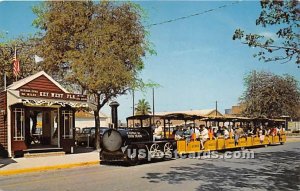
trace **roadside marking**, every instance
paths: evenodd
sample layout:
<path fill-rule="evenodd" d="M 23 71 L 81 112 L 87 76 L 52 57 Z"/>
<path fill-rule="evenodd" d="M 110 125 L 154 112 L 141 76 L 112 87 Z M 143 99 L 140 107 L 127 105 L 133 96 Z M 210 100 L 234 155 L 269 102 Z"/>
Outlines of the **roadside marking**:
<path fill-rule="evenodd" d="M 100 164 L 100 161 L 98 160 L 96 161 L 82 162 L 78 163 L 64 164 L 60 165 L 48 166 L 37 167 L 29 168 L 18 169 L 10 170 L 0 170 L 0 176 L 16 175 L 17 174 L 30 173 L 35 172 L 46 171 L 62 169 L 66 169 L 71 168 L 83 166 L 88 166 Z"/>

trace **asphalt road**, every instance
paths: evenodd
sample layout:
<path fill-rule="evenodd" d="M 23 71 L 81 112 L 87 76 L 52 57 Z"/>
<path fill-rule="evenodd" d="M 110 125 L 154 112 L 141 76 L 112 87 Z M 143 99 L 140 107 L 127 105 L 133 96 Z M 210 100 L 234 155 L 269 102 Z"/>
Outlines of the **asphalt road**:
<path fill-rule="evenodd" d="M 127 190 L 131 191 L 166 190 L 178 191 L 207 190 L 300 190 L 300 142 L 296 143 L 289 143 L 279 146 L 271 146 L 267 148 L 259 148 L 253 149 L 254 153 L 254 159 L 180 159 L 168 161 L 144 164 L 132 167 L 104 165 L 63 170 L 35 173 L 4 177 L 0 177 L 0 191 L 15 190 L 25 190 L 23 191 L 37 190 L 41 191 L 46 190 L 56 191 L 61 190 L 70 190 L 74 191 L 79 190 L 88 191 L 92 190 L 115 191 L 123 191 Z"/>

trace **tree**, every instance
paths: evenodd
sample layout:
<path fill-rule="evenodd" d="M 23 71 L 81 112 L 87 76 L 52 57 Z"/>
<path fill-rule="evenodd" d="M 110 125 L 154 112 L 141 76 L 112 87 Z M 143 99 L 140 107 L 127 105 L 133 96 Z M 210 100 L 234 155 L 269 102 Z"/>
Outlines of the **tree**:
<path fill-rule="evenodd" d="M 58 77 L 79 90 L 88 94 L 90 100 L 94 105 L 94 111 L 96 131 L 96 139 L 95 146 L 99 149 L 99 130 L 100 124 L 99 111 L 107 102 L 116 97 L 125 93 L 142 82 L 138 76 L 144 66 L 142 58 L 148 53 L 153 53 L 150 44 L 147 40 L 147 32 L 142 23 L 142 10 L 135 4 L 127 2 L 118 2 L 102 1 L 98 3 L 91 1 L 86 1 L 82 2 L 45 2 L 38 7 L 34 7 L 34 11 L 38 17 L 33 23 L 42 30 L 42 44 L 40 48 L 41 54 L 45 59 L 44 65 L 47 71 L 53 75 Z"/>
<path fill-rule="evenodd" d="M 21 79 L 30 75 L 31 75 L 41 69 L 39 65 L 35 64 L 34 60 L 34 56 L 33 47 L 35 47 L 37 43 L 36 38 L 32 37 L 21 37 L 11 40 L 4 40 L 4 41 L 0 43 L 0 75 L 1 79 L 5 78 L 4 77 L 4 73 L 6 73 L 7 79 L 7 85 L 9 85 L 15 81 L 15 77 L 13 75 L 13 60 L 15 52 L 15 47 L 17 51 L 17 58 L 20 62 L 20 74 L 17 79 Z M 4 80 L 0 80 L 0 86 L 3 87 L 3 81 Z"/>
<path fill-rule="evenodd" d="M 266 62 L 275 61 L 280 61 L 283 63 L 290 62 L 295 62 L 296 64 L 300 64 L 300 33 L 299 35 L 300 17 L 299 2 L 296 0 L 283 1 L 279 0 L 261 0 L 261 6 L 262 10 L 259 17 L 256 21 L 256 25 L 259 25 L 265 28 L 276 29 L 276 37 L 270 37 L 259 34 L 251 34 L 253 33 L 246 34 L 242 29 L 236 29 L 236 30 L 233 36 L 233 40 L 240 39 L 242 43 L 246 44 L 251 47 L 257 47 L 262 49 L 256 54 L 254 56 Z"/>
<path fill-rule="evenodd" d="M 151 113 L 151 108 L 149 102 L 144 99 L 140 99 L 142 100 L 139 100 L 135 109 L 135 114 L 138 115 L 146 115 Z"/>
<path fill-rule="evenodd" d="M 250 117 L 259 117 L 276 118 L 285 115 L 287 115 L 293 118 L 297 118 L 300 102 L 300 93 L 299 84 L 297 80 L 292 76 L 288 75 L 281 76 L 277 75 L 267 72 L 259 72 L 253 71 L 245 77 L 245 82 L 246 90 L 241 98 L 241 102 L 245 107 L 243 114 Z"/>

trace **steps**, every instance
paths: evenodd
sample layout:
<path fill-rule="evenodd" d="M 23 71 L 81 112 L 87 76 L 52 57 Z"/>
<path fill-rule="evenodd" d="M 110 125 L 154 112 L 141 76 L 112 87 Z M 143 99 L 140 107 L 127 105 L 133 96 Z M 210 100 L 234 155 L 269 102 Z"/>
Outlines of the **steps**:
<path fill-rule="evenodd" d="M 31 148 L 33 149 L 28 149 L 23 151 L 24 155 L 24 158 L 32 158 L 39 157 L 54 156 L 58 156 L 65 155 L 65 153 L 62 148 Z"/>
<path fill-rule="evenodd" d="M 41 157 L 56 156 L 61 156 L 65 155 L 65 152 L 61 151 L 57 152 L 51 152 L 35 153 L 26 153 L 24 154 L 24 158 L 32 158 Z"/>

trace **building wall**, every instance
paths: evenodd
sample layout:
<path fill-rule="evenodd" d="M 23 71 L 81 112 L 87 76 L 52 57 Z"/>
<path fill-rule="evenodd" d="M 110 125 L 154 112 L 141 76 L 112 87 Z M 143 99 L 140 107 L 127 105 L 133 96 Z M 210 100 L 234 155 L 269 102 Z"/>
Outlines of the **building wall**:
<path fill-rule="evenodd" d="M 293 132 L 296 131 L 300 131 L 300 121 L 295 121 L 293 122 L 288 122 L 288 129 Z"/>
<path fill-rule="evenodd" d="M 27 89 L 31 89 L 43 91 L 47 90 L 48 91 L 60 93 L 62 93 L 64 92 L 46 77 L 42 75 L 42 76 L 39 77 L 31 81 L 23 86 L 17 89 L 21 89 L 23 88 Z"/>
<path fill-rule="evenodd" d="M 88 127 L 95 127 L 95 120 L 92 118 L 78 118 L 78 116 L 75 120 L 75 127 L 83 128 Z M 110 119 L 111 118 L 102 118 L 101 116 L 100 121 L 100 126 L 103 127 L 109 127 Z"/>
<path fill-rule="evenodd" d="M 6 152 L 8 148 L 7 137 L 7 122 L 6 118 L 7 110 L 7 96 L 6 92 L 1 92 L 0 95 L 0 156 L 2 155 L 6 155 Z"/>
<path fill-rule="evenodd" d="M 237 116 L 241 115 L 245 107 L 243 105 L 240 105 L 236 106 L 232 106 L 231 112 L 232 110 L 231 114 L 233 115 L 237 115 Z"/>

